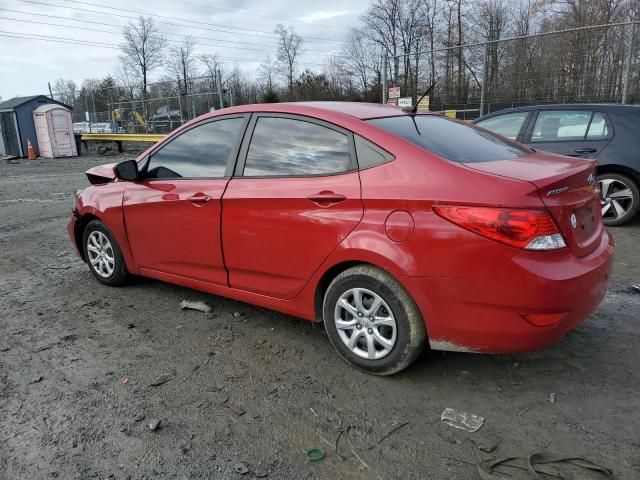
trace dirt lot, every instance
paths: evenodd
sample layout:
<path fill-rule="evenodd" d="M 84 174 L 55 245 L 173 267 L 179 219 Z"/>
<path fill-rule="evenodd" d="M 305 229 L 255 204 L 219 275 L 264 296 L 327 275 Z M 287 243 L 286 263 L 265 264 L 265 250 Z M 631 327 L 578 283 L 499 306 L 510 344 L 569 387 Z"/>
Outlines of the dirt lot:
<path fill-rule="evenodd" d="M 0 479 L 79 478 L 173 478 L 248 479 L 267 474 L 269 479 L 331 478 L 474 479 L 478 461 L 496 456 L 522 456 L 542 449 L 588 457 L 613 469 L 619 479 L 638 479 L 640 468 L 640 294 L 630 292 L 629 283 L 640 280 L 640 223 L 612 230 L 618 246 L 613 279 L 604 303 L 585 323 L 554 347 L 532 354 L 498 356 L 429 352 L 404 373 L 388 378 L 371 377 L 347 366 L 334 352 L 322 327 L 258 308 L 143 278 L 124 288 L 108 288 L 98 283 L 72 251 L 65 228 L 75 189 L 86 186 L 83 170 L 115 159 L 87 156 L 77 159 L 0 164 Z M 485 416 L 485 425 L 477 433 L 466 433 L 443 424 L 439 417 L 445 406 Z M 213 315 L 178 309 L 182 299 L 205 300 L 213 306 Z M 326 459 L 313 463 L 305 462 L 304 451 L 311 447 L 324 447 Z M 158 386 L 149 386 L 163 374 L 170 381 Z M 148 424 L 161 419 L 160 427 L 151 432 Z"/>

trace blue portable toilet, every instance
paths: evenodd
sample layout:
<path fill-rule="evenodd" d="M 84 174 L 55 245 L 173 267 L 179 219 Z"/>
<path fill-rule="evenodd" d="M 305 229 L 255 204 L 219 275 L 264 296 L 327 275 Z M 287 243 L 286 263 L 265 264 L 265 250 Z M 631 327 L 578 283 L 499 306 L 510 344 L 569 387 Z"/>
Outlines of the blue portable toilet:
<path fill-rule="evenodd" d="M 29 139 L 37 154 L 39 156 L 39 150 L 33 114 L 33 111 L 40 106 L 48 104 L 56 104 L 61 105 L 72 111 L 71 107 L 48 97 L 44 95 L 36 95 L 25 97 L 16 97 L 0 103 L 0 157 L 7 156 L 23 157 L 27 155 L 28 141 Z"/>

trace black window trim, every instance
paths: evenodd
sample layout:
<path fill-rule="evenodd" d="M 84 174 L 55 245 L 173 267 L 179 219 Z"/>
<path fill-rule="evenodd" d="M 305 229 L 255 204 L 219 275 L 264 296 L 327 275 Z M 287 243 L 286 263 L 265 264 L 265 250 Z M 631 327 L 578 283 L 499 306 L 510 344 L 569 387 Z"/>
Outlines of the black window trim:
<path fill-rule="evenodd" d="M 474 122 L 473 125 L 484 129 L 496 134 L 500 135 L 509 140 L 522 143 L 523 142 L 527 132 L 533 116 L 535 112 L 532 108 L 527 110 L 522 110 L 499 113 L 489 116 L 485 118 L 480 118 L 478 122 Z M 513 139 L 506 137 L 495 131 L 489 129 L 480 124 L 485 120 L 489 120 L 501 117 L 512 114 L 518 114 L 520 113 L 526 113 L 526 115 L 522 125 L 521 126 L 515 139 Z"/>
<path fill-rule="evenodd" d="M 571 108 L 571 105 L 567 105 L 567 108 L 542 108 L 534 110 L 534 114 L 531 119 L 522 141 L 532 145 L 543 143 L 557 143 L 580 142 L 594 142 L 609 141 L 613 139 L 615 134 L 612 121 L 606 111 L 595 108 Z M 582 139 L 571 138 L 564 140 L 542 140 L 532 141 L 531 137 L 540 112 L 592 112 L 584 135 Z M 608 130 L 608 134 L 606 138 L 594 139 L 587 138 L 593 117 L 596 113 L 600 113 L 604 119 Z"/>
<path fill-rule="evenodd" d="M 222 180 L 231 178 L 234 166 L 251 117 L 251 113 L 239 113 L 213 117 L 205 119 L 190 126 L 157 147 L 143 160 L 143 164 L 140 170 L 142 176 L 141 181 L 150 182 L 155 182 L 159 181 L 164 182 L 171 181 L 194 180 Z M 240 129 L 240 134 L 238 139 L 235 143 L 230 152 L 225 170 L 224 176 L 208 177 L 178 177 L 156 178 L 147 178 L 146 175 L 149 164 L 153 156 L 176 139 L 195 128 L 209 123 L 236 118 L 240 118 L 245 119 Z"/>
<path fill-rule="evenodd" d="M 360 166 L 360 162 L 358 158 L 358 170 L 362 171 L 377 167 L 391 162 L 395 160 L 395 156 L 376 144 L 370 140 L 359 134 L 354 133 L 354 148 L 355 146 L 355 141 L 360 141 L 384 157 L 385 159 L 384 161 L 376 164 L 365 167 Z M 355 148 L 355 153 L 357 158 L 357 148 Z"/>
<path fill-rule="evenodd" d="M 312 117 L 300 114 L 295 114 L 268 112 L 260 112 L 253 114 L 245 132 L 244 138 L 240 149 L 234 171 L 233 178 L 242 179 L 259 179 L 282 178 L 303 178 L 326 177 L 348 174 L 358 171 L 353 132 L 332 123 Z M 275 175 L 243 176 L 245 165 L 248 152 L 258 119 L 263 117 L 272 118 L 284 118 L 296 120 L 314 124 L 325 127 L 347 136 L 349 153 L 349 169 L 341 172 L 317 174 L 293 175 Z"/>

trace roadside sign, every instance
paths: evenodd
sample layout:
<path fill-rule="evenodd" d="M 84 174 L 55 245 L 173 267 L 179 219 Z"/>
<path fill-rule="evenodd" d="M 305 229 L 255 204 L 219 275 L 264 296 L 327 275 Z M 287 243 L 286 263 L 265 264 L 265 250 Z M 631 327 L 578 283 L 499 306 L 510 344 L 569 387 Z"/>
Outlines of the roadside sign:
<path fill-rule="evenodd" d="M 412 97 L 402 97 L 398 99 L 398 106 L 400 107 L 407 108 L 411 108 L 412 106 Z"/>
<path fill-rule="evenodd" d="M 388 93 L 388 97 L 389 99 L 398 98 L 400 97 L 400 87 L 390 87 Z"/>
<path fill-rule="evenodd" d="M 429 96 L 425 96 L 418 104 L 418 111 L 420 112 L 424 112 L 429 111 L 430 100 Z"/>
<path fill-rule="evenodd" d="M 388 105 L 397 106 L 397 99 L 393 98 L 394 99 L 389 98 L 387 102 Z"/>

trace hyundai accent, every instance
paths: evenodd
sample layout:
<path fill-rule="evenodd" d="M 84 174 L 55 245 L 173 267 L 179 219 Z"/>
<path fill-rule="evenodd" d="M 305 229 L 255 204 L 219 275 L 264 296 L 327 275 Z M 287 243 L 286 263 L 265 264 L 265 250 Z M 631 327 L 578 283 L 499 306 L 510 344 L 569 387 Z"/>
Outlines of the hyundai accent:
<path fill-rule="evenodd" d="M 427 345 L 432 349 L 493 353 L 535 350 L 558 340 L 596 309 L 605 293 L 615 246 L 603 224 L 594 161 L 544 154 L 482 129 L 435 114 L 416 114 L 385 105 L 333 102 L 241 105 L 206 114 L 182 126 L 134 160 L 92 168 L 86 173 L 91 185 L 78 194 L 68 228 L 71 240 L 97 280 L 113 287 L 125 283 L 130 275 L 150 277 L 324 323 L 330 341 L 341 356 L 353 366 L 379 376 L 395 373 L 410 365 Z"/>

